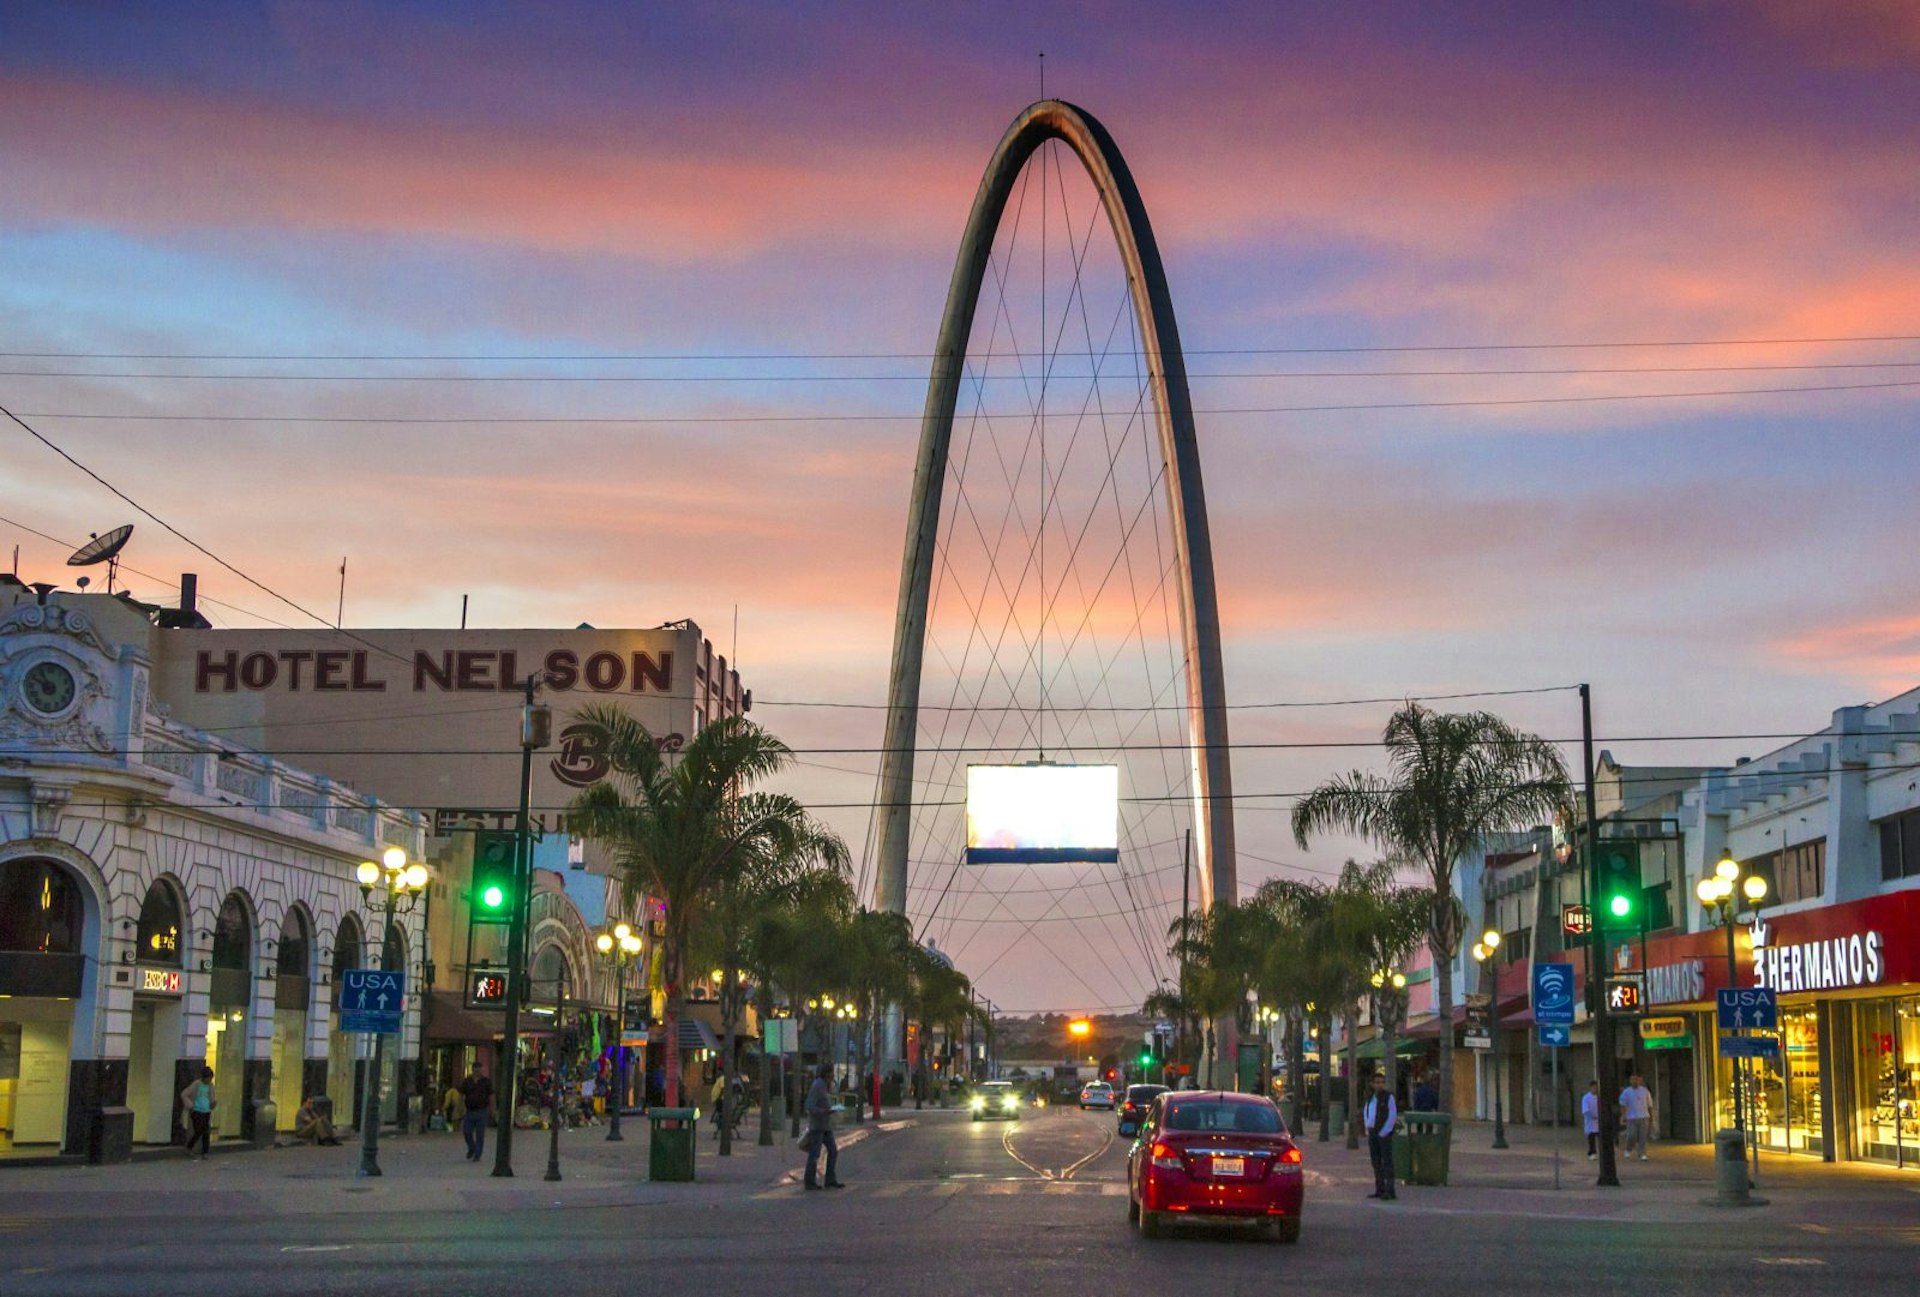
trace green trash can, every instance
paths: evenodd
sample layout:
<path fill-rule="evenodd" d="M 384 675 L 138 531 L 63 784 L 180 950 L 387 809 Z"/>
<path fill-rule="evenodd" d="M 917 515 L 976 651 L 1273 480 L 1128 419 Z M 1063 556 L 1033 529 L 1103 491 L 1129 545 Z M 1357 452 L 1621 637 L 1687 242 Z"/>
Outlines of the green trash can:
<path fill-rule="evenodd" d="M 698 1108 L 675 1108 L 657 1107 L 649 1110 L 650 1133 L 649 1164 L 649 1179 L 655 1181 L 690 1182 L 695 1179 L 695 1161 L 694 1154 L 699 1112 Z"/>
<path fill-rule="evenodd" d="M 1412 1171 L 1411 1140 L 1406 1128 L 1405 1115 L 1403 1113 L 1399 1127 L 1391 1138 L 1391 1143 L 1395 1180 L 1400 1183 L 1411 1183 Z"/>
<path fill-rule="evenodd" d="M 1408 1112 L 1401 1117 L 1406 1126 L 1409 1149 L 1407 1183 L 1442 1187 L 1448 1183 L 1452 1116 L 1437 1112 Z"/>

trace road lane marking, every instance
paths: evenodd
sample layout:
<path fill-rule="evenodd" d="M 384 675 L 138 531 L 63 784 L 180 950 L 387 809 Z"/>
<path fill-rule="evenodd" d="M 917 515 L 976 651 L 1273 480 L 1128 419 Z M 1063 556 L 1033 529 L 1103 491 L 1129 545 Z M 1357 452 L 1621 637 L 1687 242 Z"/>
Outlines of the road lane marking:
<path fill-rule="evenodd" d="M 323 1245 L 294 1245 L 284 1246 L 279 1249 L 283 1253 L 326 1253 L 339 1252 L 351 1249 L 352 1245 L 344 1244 L 327 1244 Z"/>
<path fill-rule="evenodd" d="M 1060 1179 L 1068 1180 L 1080 1169 L 1106 1152 L 1116 1140 L 1114 1129 L 1109 1129 L 1102 1144 L 1091 1153 L 1073 1163 L 1060 1173 Z"/>

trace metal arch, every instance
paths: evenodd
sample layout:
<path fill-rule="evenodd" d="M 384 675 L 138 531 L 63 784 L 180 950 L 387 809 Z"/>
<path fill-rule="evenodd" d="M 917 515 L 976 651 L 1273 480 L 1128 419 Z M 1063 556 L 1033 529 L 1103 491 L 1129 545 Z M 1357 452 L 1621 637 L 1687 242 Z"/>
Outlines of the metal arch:
<path fill-rule="evenodd" d="M 1156 409 L 1177 562 L 1188 685 L 1186 706 L 1195 802 L 1194 833 L 1202 909 L 1236 895 L 1235 843 L 1226 709 L 1212 553 L 1187 376 L 1164 270 L 1139 191 L 1112 137 L 1094 117 L 1064 101 L 1043 99 L 1017 116 L 995 150 L 977 192 L 952 275 L 927 390 L 899 592 L 881 780 L 875 907 L 904 914 L 919 696 L 931 581 L 951 435 L 966 348 L 995 235 L 1015 181 L 1028 158 L 1048 139 L 1061 139 L 1079 156 L 1098 192 L 1126 270 Z"/>

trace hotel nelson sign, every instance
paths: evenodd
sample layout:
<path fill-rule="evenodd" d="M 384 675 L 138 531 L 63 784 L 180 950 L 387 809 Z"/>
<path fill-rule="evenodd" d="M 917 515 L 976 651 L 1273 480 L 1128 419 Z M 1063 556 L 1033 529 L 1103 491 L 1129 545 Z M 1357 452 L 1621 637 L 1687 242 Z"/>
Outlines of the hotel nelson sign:
<path fill-rule="evenodd" d="M 550 826 L 577 791 L 606 774 L 605 735 L 573 714 L 590 705 L 619 705 L 671 750 L 697 729 L 693 701 L 702 637 L 693 627 L 650 630 L 525 630 L 298 632 L 170 632 L 157 638 L 154 693 L 180 721 L 221 734 L 237 743 L 282 753 L 290 764 L 317 771 L 396 805 L 431 813 L 438 832 L 450 827 L 492 827 L 519 798 L 518 709 L 528 675 L 541 674 L 540 698 L 554 707 L 554 744 L 535 765 L 534 818 Z"/>

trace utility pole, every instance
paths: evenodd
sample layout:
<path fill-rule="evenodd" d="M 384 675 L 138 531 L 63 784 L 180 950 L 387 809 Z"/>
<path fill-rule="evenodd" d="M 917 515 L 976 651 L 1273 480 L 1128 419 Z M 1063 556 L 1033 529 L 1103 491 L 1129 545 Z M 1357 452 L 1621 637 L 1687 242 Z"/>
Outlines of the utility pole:
<path fill-rule="evenodd" d="M 1178 967 L 1180 1011 L 1176 1016 L 1177 1043 L 1175 1049 L 1176 1065 L 1185 1060 L 1187 1013 L 1187 966 L 1185 942 L 1190 913 L 1191 855 L 1191 829 L 1184 834 L 1182 893 L 1182 941 Z"/>
<path fill-rule="evenodd" d="M 520 798 L 516 820 L 513 910 L 509 929 L 507 962 L 508 966 L 501 1068 L 504 1074 L 496 1088 L 499 1106 L 494 1177 L 512 1177 L 512 1140 L 517 1104 L 519 1021 L 526 994 L 526 941 L 530 910 L 532 842 L 530 814 L 532 753 L 550 741 L 551 721 L 549 708 L 534 705 L 535 692 L 544 675 L 536 672 L 525 680 L 521 735 L 522 756 Z"/>
<path fill-rule="evenodd" d="M 1617 1085 L 1612 1026 L 1605 995 L 1605 926 L 1600 915 L 1591 910 L 1593 917 L 1587 936 L 1587 989 L 1594 1028 L 1596 1080 L 1599 1086 L 1599 1149 L 1597 1186 L 1619 1187 L 1614 1145 L 1618 1130 Z M 1600 894 L 1599 866 L 1590 685 L 1583 682 L 1579 687 L 1581 701 L 1585 776 L 1584 803 L 1586 862 L 1584 868 L 1589 884 L 1589 894 L 1598 901 Z"/>

